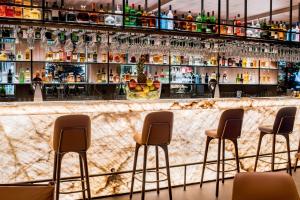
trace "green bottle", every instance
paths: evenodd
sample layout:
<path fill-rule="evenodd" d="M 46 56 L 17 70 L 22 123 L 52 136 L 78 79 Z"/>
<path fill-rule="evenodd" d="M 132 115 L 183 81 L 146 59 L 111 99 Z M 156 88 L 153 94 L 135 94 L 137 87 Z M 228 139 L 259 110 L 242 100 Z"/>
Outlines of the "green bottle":
<path fill-rule="evenodd" d="M 143 11 L 142 12 L 141 5 L 138 5 L 138 9 L 136 13 L 136 26 L 137 26 L 141 27 L 142 25 L 142 19 L 141 19 Z"/>
<path fill-rule="evenodd" d="M 202 32 L 202 16 L 200 12 L 199 14 L 196 18 L 197 32 Z"/>
<path fill-rule="evenodd" d="M 211 27 L 211 23 L 210 25 L 211 22 L 210 17 L 211 19 L 210 14 L 211 13 L 207 12 L 206 21 L 208 23 L 206 27 L 206 33 L 211 33 L 212 32 Z"/>
<path fill-rule="evenodd" d="M 5 87 L 3 84 L 0 90 L 0 95 L 1 97 L 5 97 L 6 96 L 6 92 Z"/>
<path fill-rule="evenodd" d="M 133 3 L 130 9 L 130 18 L 129 16 L 130 20 L 130 25 L 132 26 L 136 26 L 136 13 L 135 6 Z"/>
<path fill-rule="evenodd" d="M 128 0 L 126 0 L 125 9 L 125 13 L 127 16 L 125 18 L 125 25 L 130 25 L 130 16 L 128 16 L 130 13 L 130 8 L 128 4 Z"/>
<path fill-rule="evenodd" d="M 205 14 L 205 12 L 203 9 L 202 14 L 202 18 L 201 16 L 202 20 L 201 18 L 202 24 L 202 32 L 206 32 L 207 27 L 207 23 L 206 25 L 207 18 Z"/>
<path fill-rule="evenodd" d="M 214 14 L 214 11 L 212 11 L 212 16 L 210 18 L 211 28 L 210 28 L 213 33 L 217 32 L 216 31 L 216 25 L 215 27 L 216 22 L 216 18 Z"/>
<path fill-rule="evenodd" d="M 19 83 L 23 84 L 24 82 L 25 84 L 25 76 L 23 68 L 21 68 L 19 75 Z"/>

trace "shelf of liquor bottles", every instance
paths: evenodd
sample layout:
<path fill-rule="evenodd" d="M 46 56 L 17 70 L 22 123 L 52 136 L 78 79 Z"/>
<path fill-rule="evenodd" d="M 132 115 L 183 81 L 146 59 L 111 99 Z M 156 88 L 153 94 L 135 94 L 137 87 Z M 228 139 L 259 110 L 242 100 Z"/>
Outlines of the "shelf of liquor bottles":
<path fill-rule="evenodd" d="M 152 11 L 147 7 L 143 5 L 135 5 L 133 1 L 113 1 L 105 5 L 100 2 L 85 3 L 73 1 L 62 1 L 14 0 L 2 0 L 0 3 L 0 21 L 5 24 L 12 24 L 27 25 L 45 27 L 49 26 L 71 28 L 92 29 L 117 31 L 129 31 L 145 33 L 157 33 L 175 35 L 187 35 L 196 36 L 204 38 L 216 37 L 224 39 L 233 39 L 249 41 L 255 41 L 277 43 L 277 42 L 290 45 L 294 44 L 298 45 L 300 33 L 298 23 L 291 24 L 290 21 L 273 21 L 266 17 L 259 19 L 254 19 L 246 22 L 247 16 L 243 16 L 237 15 L 231 19 L 223 19 L 219 12 L 220 8 L 216 7 L 216 11 L 205 12 L 203 7 L 201 13 L 193 13 L 189 11 L 184 12 L 180 11 L 172 10 L 172 4 L 168 8 L 152 9 Z"/>

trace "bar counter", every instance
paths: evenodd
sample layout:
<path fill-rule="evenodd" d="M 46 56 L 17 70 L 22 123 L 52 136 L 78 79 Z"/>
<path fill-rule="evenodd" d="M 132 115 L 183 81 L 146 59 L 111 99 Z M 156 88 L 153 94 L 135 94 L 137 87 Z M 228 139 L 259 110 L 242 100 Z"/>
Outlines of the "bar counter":
<path fill-rule="evenodd" d="M 295 106 L 300 110 L 300 99 L 284 97 L 272 98 L 212 99 L 192 99 L 174 100 L 142 101 L 91 101 L 69 102 L 43 102 L 39 103 L 29 102 L 0 103 L 0 183 L 10 183 L 43 180 L 52 178 L 53 162 L 53 152 L 50 145 L 50 140 L 55 119 L 59 116 L 69 114 L 88 114 L 92 120 L 92 145 L 88 152 L 89 167 L 92 196 L 103 196 L 129 192 L 130 187 L 131 175 L 135 144 L 133 138 L 133 134 L 141 131 L 145 115 L 151 111 L 168 110 L 174 112 L 174 119 L 173 138 L 169 149 L 172 186 L 199 182 L 206 136 L 203 131 L 217 127 L 221 113 L 226 109 L 240 107 L 244 108 L 245 112 L 242 135 L 238 142 L 241 167 L 241 171 L 253 171 L 254 157 L 250 157 L 256 154 L 259 132 L 257 127 L 261 124 L 272 124 L 278 109 L 285 106 Z M 77 155 L 70 154 L 64 158 L 62 168 L 62 177 L 74 176 L 79 174 L 79 163 Z M 298 111 L 296 118 L 294 132 L 291 136 L 291 150 L 298 149 L 300 116 Z M 271 152 L 271 137 L 267 136 L 263 140 L 261 152 L 266 153 Z M 217 146 L 215 141 L 209 151 L 208 160 L 217 160 Z M 232 144 L 228 141 L 226 158 L 233 158 L 235 152 Z M 286 151 L 285 138 L 281 138 L 276 147 L 276 151 Z M 150 148 L 149 159 L 149 168 L 155 166 L 154 148 Z M 62 183 L 62 189 L 73 189 L 79 186 L 80 182 L 73 183 Z M 267 171 L 271 168 L 267 163 L 259 162 L 258 171 Z M 207 170 L 204 180 L 213 180 L 215 176 L 215 171 Z M 165 167 L 163 151 L 160 151 L 160 166 Z M 147 177 L 150 181 L 155 179 L 155 173 L 149 173 Z M 134 190 L 141 190 L 141 185 L 137 180 Z M 146 184 L 147 189 L 154 189 L 157 184 Z M 138 169 L 141 169 L 142 157 L 139 156 Z M 228 178 L 236 172 L 227 174 Z M 284 168 L 285 164 L 275 167 Z M 231 164 L 235 164 L 235 160 L 230 160 Z M 122 172 L 111 175 L 110 172 Z M 160 187 L 166 187 L 165 181 Z M 229 164 L 226 168 L 234 168 Z M 280 154 L 285 159 L 286 154 Z M 67 195 L 66 199 L 71 198 Z"/>

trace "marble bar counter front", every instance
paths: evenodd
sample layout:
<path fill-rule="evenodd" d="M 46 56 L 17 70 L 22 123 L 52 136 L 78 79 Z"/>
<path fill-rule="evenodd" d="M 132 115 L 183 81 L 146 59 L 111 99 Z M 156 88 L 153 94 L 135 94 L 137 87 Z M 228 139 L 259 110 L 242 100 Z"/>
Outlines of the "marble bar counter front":
<path fill-rule="evenodd" d="M 206 129 L 216 128 L 221 114 L 224 110 L 231 108 L 243 108 L 245 111 L 242 134 L 239 140 L 239 151 L 241 171 L 253 171 L 254 163 L 254 157 L 250 157 L 256 154 L 259 132 L 257 127 L 261 124 L 272 124 L 279 108 L 286 106 L 295 106 L 300 109 L 300 100 L 293 98 L 276 98 L 209 99 L 160 100 L 156 101 L 91 101 L 69 102 L 40 102 L 0 103 L 0 183 L 11 183 L 43 180 L 52 178 L 54 154 L 49 143 L 53 129 L 55 119 L 60 116 L 70 114 L 84 114 L 89 115 L 92 121 L 92 144 L 88 152 L 89 167 L 92 196 L 105 196 L 129 192 L 130 186 L 135 144 L 133 137 L 136 132 L 141 132 L 144 118 L 149 112 L 165 110 L 174 112 L 174 124 L 172 141 L 169 147 L 169 151 L 171 170 L 171 181 L 173 186 L 184 184 L 184 168 L 180 165 L 186 165 L 186 183 L 198 183 L 200 179 L 206 137 L 204 133 Z M 78 155 L 70 154 L 64 158 L 62 166 L 62 177 L 79 176 L 79 171 Z M 299 130 L 300 116 L 298 111 L 296 118 L 294 132 L 291 136 L 291 150 L 297 150 L 299 141 Z M 263 141 L 261 153 L 271 153 L 271 137 L 266 136 Z M 208 160 L 217 160 L 217 144 L 215 140 L 210 147 Z M 154 148 L 150 148 L 148 156 L 148 168 L 155 167 L 155 159 Z M 284 138 L 278 137 L 276 151 L 286 151 L 286 144 Z M 229 141 L 226 146 L 226 158 L 233 158 L 235 154 L 233 146 Z M 73 190 L 80 186 L 80 182 L 62 184 L 62 190 Z M 215 172 L 207 169 L 204 180 L 215 180 Z M 258 171 L 270 171 L 270 166 L 264 162 L 259 162 Z M 163 150 L 160 150 L 160 166 L 165 166 Z M 73 196 L 62 195 L 62 199 L 72 199 L 81 197 L 80 194 Z M 142 152 L 141 150 L 138 162 L 138 169 L 142 168 Z M 151 180 L 155 179 L 155 174 L 149 172 L 146 179 Z M 141 190 L 141 185 L 137 180 L 135 186 L 136 191 Z M 157 184 L 147 184 L 146 189 L 154 189 Z M 286 166 L 281 164 L 275 168 L 282 168 Z M 229 177 L 233 176 L 235 172 L 225 175 Z M 279 156 L 286 159 L 286 153 Z M 165 181 L 160 187 L 167 187 Z M 226 168 L 232 168 L 229 164 Z M 114 174 L 110 172 L 121 172 Z M 294 151 L 291 158 L 294 158 Z"/>

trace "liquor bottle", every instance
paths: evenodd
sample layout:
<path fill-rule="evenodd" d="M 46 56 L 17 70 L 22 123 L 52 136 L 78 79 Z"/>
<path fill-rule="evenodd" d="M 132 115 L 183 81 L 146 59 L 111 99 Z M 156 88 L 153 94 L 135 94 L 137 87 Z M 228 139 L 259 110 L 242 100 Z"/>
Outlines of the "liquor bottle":
<path fill-rule="evenodd" d="M 242 67 L 245 68 L 247 67 L 247 59 L 244 57 L 242 60 Z"/>
<path fill-rule="evenodd" d="M 240 78 L 239 74 L 237 74 L 236 79 L 236 84 L 239 84 L 240 82 Z"/>
<path fill-rule="evenodd" d="M 273 39 L 277 39 L 278 38 L 277 33 L 275 29 L 276 29 L 276 23 L 275 25 L 274 21 L 271 22 L 271 28 L 270 26 L 271 31 L 270 34 L 271 32 L 270 38 Z"/>
<path fill-rule="evenodd" d="M 210 21 L 211 16 L 210 18 L 210 14 L 211 13 L 207 12 L 206 21 L 207 22 L 206 29 L 206 33 L 212 33 L 211 24 L 210 25 L 211 19 Z"/>
<path fill-rule="evenodd" d="M 25 69 L 21 68 L 19 74 L 19 83 L 22 83 L 20 84 L 25 83 L 25 77 L 24 70 Z"/>
<path fill-rule="evenodd" d="M 160 22 L 161 26 L 160 24 L 161 29 L 167 29 L 167 18 L 166 20 L 167 16 L 165 12 L 164 12 L 162 13 L 161 14 L 161 18 Z"/>
<path fill-rule="evenodd" d="M 49 2 L 48 1 L 46 2 L 45 3 L 44 18 L 45 21 L 51 21 L 52 19 L 52 13 L 49 7 Z"/>
<path fill-rule="evenodd" d="M 279 28 L 278 36 L 279 40 L 284 40 L 285 36 L 285 33 L 282 31 L 286 31 L 284 29 L 283 23 L 284 22 L 280 21 Z"/>
<path fill-rule="evenodd" d="M 227 83 L 228 82 L 228 78 L 227 73 L 225 70 L 222 77 L 222 83 Z"/>
<path fill-rule="evenodd" d="M 11 71 L 11 69 L 9 69 L 9 71 L 7 75 L 7 83 L 12 83 L 13 81 L 13 75 Z"/>
<path fill-rule="evenodd" d="M 179 22 L 177 21 L 178 19 L 177 11 L 175 9 L 173 13 L 174 24 L 174 28 L 175 30 L 179 30 Z"/>
<path fill-rule="evenodd" d="M 196 18 L 196 22 L 198 23 L 196 23 L 197 27 L 197 32 L 202 32 L 202 17 L 200 12 L 199 14 Z"/>
<path fill-rule="evenodd" d="M 77 17 L 74 11 L 73 12 L 73 7 L 70 7 L 68 12 L 66 14 L 66 22 L 76 22 L 77 18 Z"/>
<path fill-rule="evenodd" d="M 169 30 L 173 30 L 174 28 L 174 24 L 173 20 L 174 16 L 172 12 L 172 7 L 170 4 L 169 9 L 169 11 L 167 15 L 167 18 L 171 20 L 168 20 L 167 23 L 167 29 Z"/>
<path fill-rule="evenodd" d="M 64 0 L 62 0 L 61 3 L 60 9 L 59 12 L 59 21 L 65 22 L 66 20 L 66 11 L 64 10 L 65 8 L 64 4 Z"/>
<path fill-rule="evenodd" d="M 92 11 L 89 15 L 90 23 L 94 24 L 98 24 L 99 22 L 99 18 L 97 13 L 96 12 L 96 3 L 92 3 Z"/>
<path fill-rule="evenodd" d="M 0 97 L 6 97 L 6 90 L 4 85 L 2 85 L 0 91 Z"/>
<path fill-rule="evenodd" d="M 59 10 L 57 9 L 59 9 L 57 1 L 55 1 L 52 5 L 51 12 L 52 20 L 54 21 L 58 21 L 59 19 Z"/>
<path fill-rule="evenodd" d="M 156 27 L 156 18 L 154 17 L 156 17 L 153 11 L 152 13 L 151 11 L 150 16 L 151 18 L 149 20 L 149 27 L 154 28 Z"/>
<path fill-rule="evenodd" d="M 115 20 L 114 16 L 111 15 L 112 11 L 111 10 L 109 2 L 107 5 L 107 11 L 108 13 L 105 17 L 105 25 L 115 25 Z"/>
<path fill-rule="evenodd" d="M 101 77 L 101 81 L 102 83 L 106 83 L 107 82 L 106 79 L 107 79 L 106 74 L 104 68 L 102 68 Z"/>
<path fill-rule="evenodd" d="M 5 11 L 5 17 L 12 18 L 16 17 L 15 16 L 14 7 L 12 6 L 7 5 Z M 14 3 L 13 1 L 12 3 Z"/>
<path fill-rule="evenodd" d="M 24 78 L 26 83 L 30 83 L 31 77 L 29 68 L 27 68 L 24 74 Z"/>
<path fill-rule="evenodd" d="M 300 41 L 300 34 L 299 36 L 300 32 L 299 26 L 298 22 L 295 29 L 295 34 L 296 32 L 295 36 L 295 40 L 293 41 L 298 42 Z"/>
<path fill-rule="evenodd" d="M 187 22 L 186 25 L 186 30 L 188 31 L 192 31 L 193 15 L 192 17 L 191 11 L 189 11 L 187 16 L 186 19 L 187 21 L 191 21 L 192 22 Z"/>
<path fill-rule="evenodd" d="M 0 17 L 6 17 L 6 5 L 0 5 Z"/>
<path fill-rule="evenodd" d="M 207 74 L 206 72 L 205 79 L 205 84 L 208 84 L 209 80 L 208 72 Z"/>
<path fill-rule="evenodd" d="M 118 26 L 122 26 L 123 24 L 123 19 L 122 12 L 119 5 L 117 5 L 117 10 L 114 12 L 119 15 L 115 15 L 115 25 Z"/>
<path fill-rule="evenodd" d="M 29 61 L 31 58 L 30 54 L 30 50 L 28 49 L 26 49 L 25 54 L 25 61 Z"/>
<path fill-rule="evenodd" d="M 125 20 L 125 25 L 128 25 L 126 26 L 130 25 L 130 15 L 129 17 L 130 13 L 130 7 L 128 3 L 128 0 L 126 0 L 125 9 L 125 16 L 126 14 L 125 18 L 124 22 Z"/>
<path fill-rule="evenodd" d="M 100 70 L 100 68 L 96 74 L 96 78 L 97 76 L 96 81 L 98 83 L 102 82 L 101 78 L 102 78 Z"/>
<path fill-rule="evenodd" d="M 216 19 L 214 12 L 213 10 L 212 12 L 212 16 L 210 18 L 211 29 L 210 27 L 211 31 L 212 29 L 212 33 L 216 33 L 217 32 Z"/>
<path fill-rule="evenodd" d="M 23 8 L 18 6 L 15 6 L 14 10 L 15 14 L 15 18 L 22 18 L 23 16 Z M 20 0 L 16 0 L 15 3 L 15 4 L 20 5 L 22 5 L 23 2 Z"/>
<path fill-rule="evenodd" d="M 86 22 L 84 23 L 89 22 L 89 15 L 86 11 L 86 7 L 85 5 L 81 5 L 81 11 L 82 11 L 84 12 L 79 12 L 77 16 L 77 21 L 80 22 Z"/>
<path fill-rule="evenodd" d="M 96 63 L 97 63 L 98 59 L 98 55 L 96 51 L 95 51 L 92 56 L 93 58 L 93 62 Z"/>
<path fill-rule="evenodd" d="M 113 83 L 114 81 L 113 77 L 114 77 L 112 69 L 110 69 L 109 80 L 110 83 Z"/>
<path fill-rule="evenodd" d="M 148 27 L 149 26 L 149 22 L 147 17 L 148 15 L 146 10 L 144 10 L 142 14 L 142 19 L 141 17 L 142 23 L 142 27 Z"/>
<path fill-rule="evenodd" d="M 98 13 L 99 11 L 99 24 L 104 24 L 105 22 L 105 13 L 104 15 L 105 12 L 102 4 L 100 4 L 100 7 Z"/>
<path fill-rule="evenodd" d="M 241 27 L 240 14 L 238 14 L 237 17 L 234 18 L 234 35 L 239 36 L 243 35 L 241 33 L 241 29 L 240 25 Z"/>
<path fill-rule="evenodd" d="M 33 8 L 30 12 L 30 19 L 39 20 L 41 20 L 41 11 L 38 9 L 37 8 Z"/>
<path fill-rule="evenodd" d="M 207 26 L 206 21 L 207 23 L 207 18 L 205 14 L 205 12 L 206 11 L 202 10 L 201 18 L 202 26 L 202 32 L 206 32 Z"/>
<path fill-rule="evenodd" d="M 142 12 L 141 5 L 138 5 L 138 10 L 136 12 L 136 26 L 141 27 L 142 25 L 142 17 L 141 19 L 142 15 L 143 11 Z"/>
<path fill-rule="evenodd" d="M 186 30 L 187 26 L 187 23 L 185 21 L 181 21 L 179 22 L 180 24 L 180 30 Z M 185 20 L 185 17 L 183 13 L 181 19 L 181 20 Z"/>
<path fill-rule="evenodd" d="M 132 4 L 132 5 L 129 12 L 130 16 L 129 17 L 130 21 L 130 25 L 132 26 L 136 26 L 136 15 L 135 4 Z"/>

